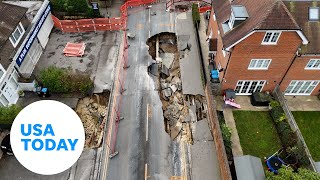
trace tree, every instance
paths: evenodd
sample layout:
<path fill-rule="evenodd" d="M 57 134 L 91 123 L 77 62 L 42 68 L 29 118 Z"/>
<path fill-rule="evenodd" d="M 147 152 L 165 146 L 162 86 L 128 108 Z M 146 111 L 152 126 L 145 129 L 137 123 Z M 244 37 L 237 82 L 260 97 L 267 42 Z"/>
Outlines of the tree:
<path fill-rule="evenodd" d="M 294 170 L 290 167 L 283 167 L 278 170 L 278 174 L 277 175 L 271 172 L 267 171 L 266 174 L 266 179 L 269 180 L 320 180 L 320 174 L 304 168 L 299 168 L 298 172 L 294 172 Z"/>

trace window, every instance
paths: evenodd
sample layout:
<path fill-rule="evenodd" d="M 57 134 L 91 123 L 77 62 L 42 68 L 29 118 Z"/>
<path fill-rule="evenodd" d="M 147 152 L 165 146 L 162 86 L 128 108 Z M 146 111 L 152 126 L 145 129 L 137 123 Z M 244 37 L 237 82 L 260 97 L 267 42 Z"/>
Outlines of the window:
<path fill-rule="evenodd" d="M 234 24 L 235 18 L 233 12 L 231 12 L 231 14 L 228 24 L 230 29 L 232 29 Z"/>
<path fill-rule="evenodd" d="M 246 95 L 251 94 L 254 92 L 261 92 L 263 88 L 266 81 L 262 80 L 239 80 L 235 88 L 235 92 L 238 94 Z"/>
<path fill-rule="evenodd" d="M 302 81 L 292 80 L 285 91 L 286 95 L 310 95 L 317 85 L 318 85 L 319 81 Z"/>
<path fill-rule="evenodd" d="M 271 59 L 252 59 L 249 65 L 248 69 L 251 70 L 267 70 L 271 62 Z"/>
<path fill-rule="evenodd" d="M 269 44 L 273 45 L 271 44 L 276 44 L 279 38 L 280 34 L 280 32 L 276 31 L 267 31 L 263 39 L 262 44 Z"/>
<path fill-rule="evenodd" d="M 21 39 L 25 31 L 21 23 L 22 22 L 20 22 L 17 27 L 11 35 L 10 38 L 9 38 L 13 46 L 16 47 L 19 42 Z"/>
<path fill-rule="evenodd" d="M 1 64 L 0 65 L 0 81 L 2 77 L 4 75 L 5 71 Z"/>
<path fill-rule="evenodd" d="M 216 21 L 216 17 L 214 13 L 213 16 L 213 20 Z"/>
<path fill-rule="evenodd" d="M 320 70 L 320 59 L 310 59 L 310 60 L 306 66 L 305 69 L 311 69 L 312 70 L 313 69 Z"/>
<path fill-rule="evenodd" d="M 309 20 L 312 21 L 319 21 L 319 16 L 320 12 L 319 14 L 320 8 L 318 7 L 310 7 L 309 10 Z"/>

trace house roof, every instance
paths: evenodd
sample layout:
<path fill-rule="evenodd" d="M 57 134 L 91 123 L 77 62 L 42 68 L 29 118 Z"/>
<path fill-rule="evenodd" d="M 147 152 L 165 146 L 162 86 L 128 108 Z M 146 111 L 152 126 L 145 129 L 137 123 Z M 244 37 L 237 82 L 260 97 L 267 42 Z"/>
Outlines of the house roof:
<path fill-rule="evenodd" d="M 13 5 L 0 2 L 0 49 L 8 39 L 20 21 L 27 11 L 29 9 Z"/>
<path fill-rule="evenodd" d="M 309 40 L 309 44 L 301 46 L 301 53 L 306 54 L 320 54 L 320 21 L 309 21 L 309 7 L 320 7 L 320 2 L 318 1 L 304 1 L 300 0 L 302 1 L 286 1 L 284 2 L 287 8 L 291 13 L 301 28 L 303 32 Z"/>
<path fill-rule="evenodd" d="M 230 0 L 212 0 L 212 5 L 214 9 L 216 17 L 222 38 L 224 48 L 229 47 L 244 37 L 254 30 L 300 30 L 300 28 L 281 0 L 261 0 L 257 1 L 249 0 L 233 0 L 231 3 Z M 245 7 L 249 16 L 244 22 L 238 25 L 231 30 L 227 32 L 223 32 L 222 24 L 229 20 L 232 5 L 241 5 Z"/>

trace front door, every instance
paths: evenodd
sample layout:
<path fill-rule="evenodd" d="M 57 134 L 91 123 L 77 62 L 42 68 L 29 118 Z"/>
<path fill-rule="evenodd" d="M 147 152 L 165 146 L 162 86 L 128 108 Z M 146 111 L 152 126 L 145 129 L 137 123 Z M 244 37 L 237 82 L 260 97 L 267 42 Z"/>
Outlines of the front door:
<path fill-rule="evenodd" d="M 17 89 L 14 89 L 10 84 L 6 84 L 4 90 L 3 89 L 3 94 L 7 100 L 8 100 L 10 104 L 15 104 L 19 97 L 18 92 L 17 94 Z"/>
<path fill-rule="evenodd" d="M 237 83 L 235 90 L 235 92 L 239 95 L 249 95 L 253 93 L 254 92 L 261 92 L 261 91 L 263 88 L 266 81 L 262 80 L 239 80 Z"/>

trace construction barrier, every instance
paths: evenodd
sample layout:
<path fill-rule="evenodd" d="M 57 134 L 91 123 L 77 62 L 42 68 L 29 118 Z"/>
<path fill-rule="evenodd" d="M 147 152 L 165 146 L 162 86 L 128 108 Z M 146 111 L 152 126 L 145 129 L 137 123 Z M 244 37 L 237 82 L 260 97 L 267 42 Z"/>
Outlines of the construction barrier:
<path fill-rule="evenodd" d="M 118 30 L 124 30 L 126 26 L 126 18 L 118 18 L 120 17 L 114 18 L 99 18 L 91 19 L 71 20 L 60 20 L 54 16 L 52 15 L 53 22 L 55 27 L 64 32 L 93 32 L 97 31 Z"/>
<path fill-rule="evenodd" d="M 52 15 L 53 22 L 55 27 L 63 32 L 93 32 L 98 31 L 119 30 L 125 30 L 126 28 L 126 23 L 128 14 L 127 9 L 129 7 L 133 7 L 150 4 L 156 2 L 156 0 L 129 0 L 120 7 L 121 17 L 109 18 L 96 18 L 92 19 L 70 20 L 60 20 L 56 17 Z"/>
<path fill-rule="evenodd" d="M 200 7 L 199 9 L 199 13 L 204 13 L 211 10 L 213 8 L 210 6 L 203 6 L 205 7 Z"/>

